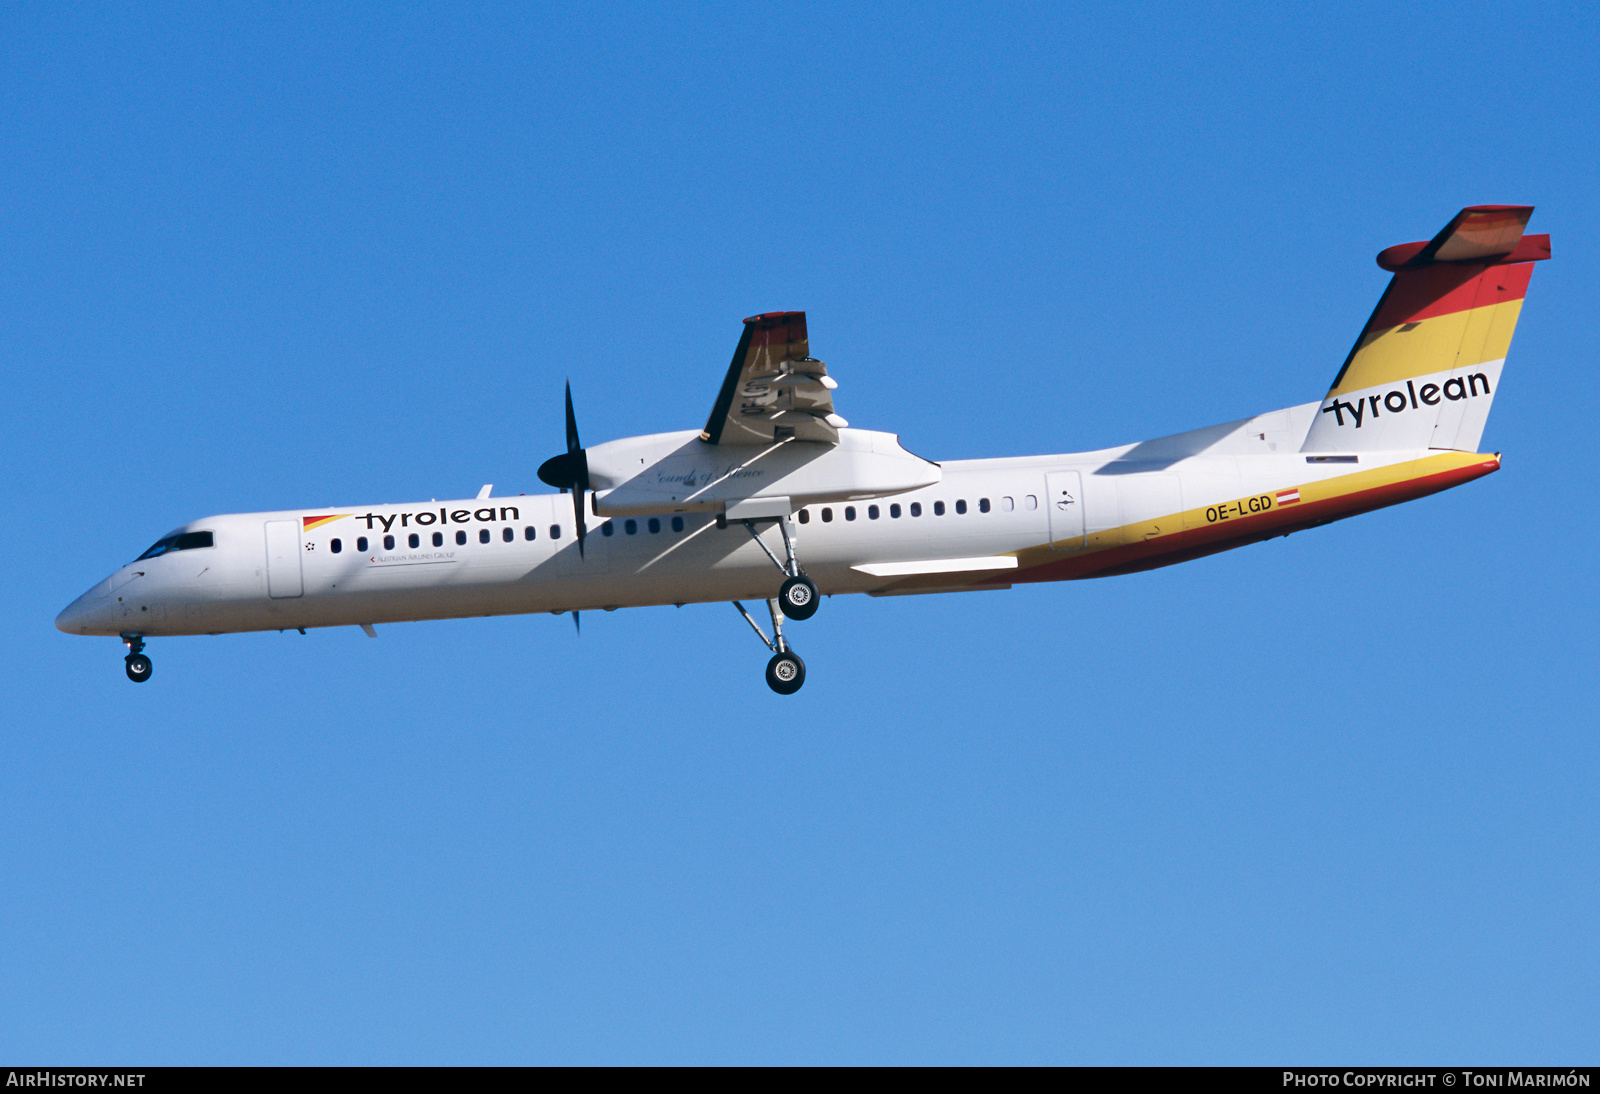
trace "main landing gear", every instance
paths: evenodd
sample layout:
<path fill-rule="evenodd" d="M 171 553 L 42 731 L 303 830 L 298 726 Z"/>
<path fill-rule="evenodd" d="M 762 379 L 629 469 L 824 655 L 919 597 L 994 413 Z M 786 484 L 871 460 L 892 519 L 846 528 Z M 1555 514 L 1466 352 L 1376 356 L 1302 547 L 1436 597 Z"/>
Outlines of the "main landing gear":
<path fill-rule="evenodd" d="M 780 560 L 760 537 L 753 520 L 746 519 L 741 522 L 752 537 L 773 562 L 786 576 L 776 601 L 784 615 L 793 620 L 805 620 L 814 615 L 820 603 L 818 587 L 799 567 L 788 518 L 781 518 L 776 521 L 786 548 L 786 561 Z"/>
<path fill-rule="evenodd" d="M 784 696 L 797 692 L 804 683 L 806 670 L 803 660 L 789 647 L 782 633 L 783 612 L 780 598 L 772 598 L 767 601 L 774 627 L 774 639 L 768 639 L 764 631 L 739 601 L 733 601 L 734 606 L 755 631 L 762 641 L 774 654 L 766 667 L 766 681 L 773 691 Z"/>
<path fill-rule="evenodd" d="M 141 634 L 125 634 L 121 637 L 130 650 L 125 659 L 125 671 L 131 682 L 142 683 L 149 679 L 153 670 L 151 659 L 143 654 L 144 641 Z"/>
<path fill-rule="evenodd" d="M 785 549 L 785 559 L 781 560 L 761 538 L 754 519 L 742 519 L 741 523 L 758 545 L 785 576 L 777 596 L 767 600 L 774 628 L 774 637 L 770 640 L 740 602 L 734 601 L 734 606 L 773 653 L 766 670 L 766 681 L 773 691 L 782 695 L 794 694 L 803 686 L 806 672 L 805 664 L 787 643 L 782 631 L 783 619 L 804 620 L 814 615 L 821 602 L 817 586 L 800 568 L 788 516 L 775 518 Z"/>

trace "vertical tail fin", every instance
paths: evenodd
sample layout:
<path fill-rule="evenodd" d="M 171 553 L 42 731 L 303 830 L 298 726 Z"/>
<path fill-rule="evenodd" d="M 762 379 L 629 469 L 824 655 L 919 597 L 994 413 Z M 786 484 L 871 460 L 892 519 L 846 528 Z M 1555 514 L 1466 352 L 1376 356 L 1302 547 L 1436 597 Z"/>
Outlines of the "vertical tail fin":
<path fill-rule="evenodd" d="M 1390 247 L 1378 255 L 1379 266 L 1395 274 L 1327 394 L 1303 446 L 1305 452 L 1442 449 L 1477 450 L 1535 261 L 1550 258 L 1549 236 L 1524 236 L 1532 206 L 1477 206 L 1463 209 L 1433 240 Z"/>

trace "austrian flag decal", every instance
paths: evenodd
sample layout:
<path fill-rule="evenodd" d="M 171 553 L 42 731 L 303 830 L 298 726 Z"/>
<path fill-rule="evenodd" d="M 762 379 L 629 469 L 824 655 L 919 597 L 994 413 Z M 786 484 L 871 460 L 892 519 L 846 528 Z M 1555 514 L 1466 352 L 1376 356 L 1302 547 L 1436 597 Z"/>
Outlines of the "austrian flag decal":
<path fill-rule="evenodd" d="M 1276 497 L 1276 505 L 1283 506 L 1298 503 L 1300 500 L 1300 494 L 1297 488 L 1290 489 L 1277 492 Z"/>

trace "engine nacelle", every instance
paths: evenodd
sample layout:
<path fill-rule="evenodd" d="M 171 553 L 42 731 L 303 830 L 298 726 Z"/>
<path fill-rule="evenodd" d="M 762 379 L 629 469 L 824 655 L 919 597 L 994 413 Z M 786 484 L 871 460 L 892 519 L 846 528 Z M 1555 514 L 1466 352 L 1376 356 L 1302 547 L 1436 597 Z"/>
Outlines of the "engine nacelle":
<path fill-rule="evenodd" d="M 586 449 L 589 477 L 594 493 L 593 512 L 605 517 L 703 511 L 722 512 L 730 505 L 756 498 L 789 498 L 791 506 L 881 498 L 933 485 L 942 479 L 940 466 L 905 451 L 894 434 L 847 428 L 839 430 L 839 445 L 792 440 L 764 447 L 707 445 L 695 430 L 620 439 Z"/>

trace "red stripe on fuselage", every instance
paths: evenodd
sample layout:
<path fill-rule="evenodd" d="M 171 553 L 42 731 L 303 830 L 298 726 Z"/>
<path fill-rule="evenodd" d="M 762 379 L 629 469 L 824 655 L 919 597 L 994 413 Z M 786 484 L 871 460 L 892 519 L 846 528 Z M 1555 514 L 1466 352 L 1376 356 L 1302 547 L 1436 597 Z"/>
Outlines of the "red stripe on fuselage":
<path fill-rule="evenodd" d="M 1465 483 L 1499 469 L 1498 456 L 1486 456 L 1483 462 L 1317 501 L 1302 501 L 1289 508 L 1275 508 L 1269 512 L 1227 522 L 1187 529 L 1140 543 L 1126 544 L 1092 553 L 1067 557 L 973 584 L 1010 584 L 1101 577 L 1159 568 L 1411 500 Z"/>

